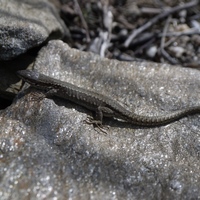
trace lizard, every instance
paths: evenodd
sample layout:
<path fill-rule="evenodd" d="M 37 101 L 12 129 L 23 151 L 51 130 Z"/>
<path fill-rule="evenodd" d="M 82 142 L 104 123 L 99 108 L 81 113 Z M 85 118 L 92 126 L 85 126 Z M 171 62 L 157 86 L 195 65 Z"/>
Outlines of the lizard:
<path fill-rule="evenodd" d="M 138 126 L 152 127 L 153 126 L 160 126 L 168 124 L 181 118 L 185 117 L 189 115 L 200 113 L 200 106 L 195 106 L 175 111 L 169 114 L 158 116 L 148 116 L 135 114 L 135 113 L 128 110 L 115 100 L 109 97 L 94 91 L 89 90 L 81 87 L 79 87 L 73 84 L 55 79 L 40 73 L 34 70 L 21 70 L 17 71 L 17 75 L 23 80 L 28 83 L 33 87 L 37 88 L 37 89 L 45 91 L 45 97 L 50 97 L 55 96 L 75 103 L 95 112 L 95 118 L 89 122 L 100 127 L 102 124 L 103 117 L 110 117 L 120 119 L 128 122 Z"/>

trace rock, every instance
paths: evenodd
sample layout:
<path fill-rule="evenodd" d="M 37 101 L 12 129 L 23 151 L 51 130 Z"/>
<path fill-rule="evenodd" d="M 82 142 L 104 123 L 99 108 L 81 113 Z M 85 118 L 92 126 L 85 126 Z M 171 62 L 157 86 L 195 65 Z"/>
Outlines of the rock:
<path fill-rule="evenodd" d="M 32 48 L 40 45 L 46 41 L 53 38 L 61 38 L 67 35 L 68 32 L 63 22 L 60 18 L 55 8 L 48 1 L 44 0 L 34 0 L 34 2 L 31 0 L 24 0 L 20 1 L 12 0 L 1 0 L 0 3 L 1 12 L 0 23 L 0 60 L 10 60 L 14 58 Z"/>
<path fill-rule="evenodd" d="M 149 128 L 139 127 L 119 121 L 110 119 L 104 119 L 104 125 L 109 128 L 107 135 L 90 125 L 83 122 L 88 116 L 92 116 L 91 112 L 73 103 L 58 98 L 38 100 L 36 95 L 38 91 L 28 89 L 21 93 L 10 107 L 0 113 L 0 146 L 1 195 L 1 199 L 197 199 L 200 195 L 200 187 L 199 183 L 200 175 L 199 147 L 200 143 L 200 118 L 198 114 L 186 117 L 165 126 Z M 129 109 L 138 114 L 149 115 L 157 115 L 166 114 L 178 109 L 190 106 L 199 105 L 200 72 L 194 69 L 188 69 L 177 66 L 164 65 L 145 62 L 121 62 L 114 60 L 103 59 L 96 55 L 79 51 L 71 48 L 61 41 L 51 41 L 39 53 L 35 65 L 36 70 L 46 75 L 84 87 L 107 95 L 121 103 Z"/>

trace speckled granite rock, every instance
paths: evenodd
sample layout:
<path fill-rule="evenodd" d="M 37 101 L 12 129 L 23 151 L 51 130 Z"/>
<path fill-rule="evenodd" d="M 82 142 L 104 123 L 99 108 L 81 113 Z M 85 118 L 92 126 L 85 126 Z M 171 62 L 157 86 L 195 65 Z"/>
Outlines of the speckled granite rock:
<path fill-rule="evenodd" d="M 20 94 L 13 104 L 0 114 L 0 145 L 1 199 L 132 199 L 198 199 L 200 195 L 200 164 L 199 157 L 200 135 L 200 115 L 189 116 L 165 126 L 150 128 L 138 127 L 114 120 L 104 119 L 104 125 L 110 127 L 107 135 L 101 132 L 96 131 L 92 125 L 85 124 L 83 120 L 92 113 L 70 102 L 59 99 L 44 99 L 36 102 L 34 91 L 27 91 Z M 138 114 L 153 115 L 168 113 L 181 108 L 199 104 L 200 94 L 200 71 L 167 65 L 161 65 L 153 63 L 128 63 L 105 59 L 91 53 L 85 53 L 70 48 L 61 41 L 52 41 L 41 50 L 35 64 L 35 68 L 40 72 L 58 79 L 68 81 L 82 87 L 95 90 L 108 95 L 117 100 Z"/>
<path fill-rule="evenodd" d="M 1 0 L 0 3 L 0 60 L 9 60 L 21 54 L 34 47 L 38 46 L 47 40 L 51 38 L 61 38 L 68 33 L 68 32 L 63 22 L 60 18 L 55 8 L 48 1 L 44 0 L 22 0 L 18 1 L 14 0 Z"/>

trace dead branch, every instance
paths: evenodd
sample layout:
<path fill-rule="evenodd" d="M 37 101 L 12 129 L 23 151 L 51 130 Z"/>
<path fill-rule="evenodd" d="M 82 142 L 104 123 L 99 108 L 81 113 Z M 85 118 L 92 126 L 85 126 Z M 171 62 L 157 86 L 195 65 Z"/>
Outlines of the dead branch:
<path fill-rule="evenodd" d="M 136 37 L 144 31 L 149 28 L 160 20 L 161 20 L 172 14 L 176 12 L 178 12 L 185 9 L 189 9 L 190 8 L 198 5 L 199 1 L 200 0 L 194 0 L 194 1 L 187 3 L 183 5 L 177 6 L 169 10 L 165 11 L 162 13 L 161 13 L 150 20 L 145 24 L 137 29 L 133 30 L 133 31 L 129 37 L 127 39 L 124 44 L 125 47 L 128 47 L 134 38 Z"/>

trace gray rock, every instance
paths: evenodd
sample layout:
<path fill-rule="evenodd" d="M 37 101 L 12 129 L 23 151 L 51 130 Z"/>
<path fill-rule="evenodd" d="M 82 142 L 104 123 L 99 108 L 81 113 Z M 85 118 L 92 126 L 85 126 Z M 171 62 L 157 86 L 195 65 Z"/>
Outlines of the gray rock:
<path fill-rule="evenodd" d="M 0 60 L 9 60 L 23 53 L 32 48 L 40 45 L 44 42 L 51 38 L 61 38 L 68 33 L 66 28 L 63 22 L 59 17 L 58 13 L 51 3 L 45 0 L 23 0 L 19 1 L 13 0 L 1 0 L 0 3 Z"/>
<path fill-rule="evenodd" d="M 97 130 L 92 126 L 83 122 L 92 113 L 82 107 L 58 98 L 37 100 L 35 95 L 38 91 L 29 89 L 19 95 L 10 107 L 0 113 L 0 141 L 1 153 L 0 157 L 1 185 L 1 199 L 137 199 L 198 199 L 200 195 L 200 163 L 199 159 L 200 145 L 200 115 L 195 115 L 186 117 L 165 126 L 150 128 L 138 127 L 111 119 L 104 119 L 104 125 L 109 128 L 107 135 Z M 168 113 L 181 108 L 199 104 L 200 71 L 167 65 L 162 65 L 153 63 L 121 62 L 114 60 L 103 59 L 96 55 L 69 48 L 67 44 L 60 41 L 52 41 L 41 50 L 35 64 L 35 68 L 42 73 L 61 80 L 68 81 L 79 86 L 100 92 L 107 95 L 120 102 L 128 108 L 139 114 L 148 115 L 158 115 Z"/>

